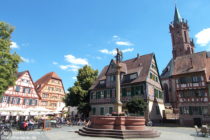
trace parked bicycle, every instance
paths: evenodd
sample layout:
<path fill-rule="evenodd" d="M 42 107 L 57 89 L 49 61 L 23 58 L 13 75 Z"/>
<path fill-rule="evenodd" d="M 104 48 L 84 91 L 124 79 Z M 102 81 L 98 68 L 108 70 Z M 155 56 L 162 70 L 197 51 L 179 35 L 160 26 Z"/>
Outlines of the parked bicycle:
<path fill-rule="evenodd" d="M 12 130 L 9 125 L 5 124 L 0 124 L 0 140 L 3 138 L 8 138 L 12 136 Z"/>

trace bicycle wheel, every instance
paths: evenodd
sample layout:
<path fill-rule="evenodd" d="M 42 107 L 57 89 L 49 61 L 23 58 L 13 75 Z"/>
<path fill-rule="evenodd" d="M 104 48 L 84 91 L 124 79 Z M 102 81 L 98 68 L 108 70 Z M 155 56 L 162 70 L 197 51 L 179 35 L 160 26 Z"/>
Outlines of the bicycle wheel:
<path fill-rule="evenodd" d="M 4 129 L 3 132 L 3 136 L 6 137 L 12 136 L 12 130 L 10 129 Z"/>

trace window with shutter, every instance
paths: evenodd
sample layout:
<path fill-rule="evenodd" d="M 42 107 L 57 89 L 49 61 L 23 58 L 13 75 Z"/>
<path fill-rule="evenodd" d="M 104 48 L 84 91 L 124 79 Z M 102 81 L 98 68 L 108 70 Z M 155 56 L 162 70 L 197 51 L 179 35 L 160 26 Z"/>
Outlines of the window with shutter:
<path fill-rule="evenodd" d="M 17 104 L 20 104 L 20 98 L 18 98 Z"/>
<path fill-rule="evenodd" d="M 7 102 L 9 105 L 10 101 L 10 96 L 8 96 L 7 98 Z"/>
<path fill-rule="evenodd" d="M 24 99 L 23 104 L 24 106 L 26 102 L 26 99 Z"/>
<path fill-rule="evenodd" d="M 101 107 L 100 110 L 100 115 L 104 115 L 104 107 Z"/>
<path fill-rule="evenodd" d="M 8 97 L 9 96 L 5 96 L 4 95 L 3 99 L 2 103 L 3 102 L 7 103 Z"/>
<path fill-rule="evenodd" d="M 36 99 L 34 105 L 37 105 L 37 101 Z"/>
<path fill-rule="evenodd" d="M 15 91 L 18 92 L 20 92 L 20 86 L 16 86 L 16 87 Z"/>
<path fill-rule="evenodd" d="M 140 86 L 136 86 L 135 89 L 135 93 L 136 95 L 140 95 Z"/>
<path fill-rule="evenodd" d="M 32 105 L 32 99 L 29 99 L 29 105 Z"/>
<path fill-rule="evenodd" d="M 15 104 L 14 101 L 14 97 L 12 97 L 11 100 L 11 104 Z"/>

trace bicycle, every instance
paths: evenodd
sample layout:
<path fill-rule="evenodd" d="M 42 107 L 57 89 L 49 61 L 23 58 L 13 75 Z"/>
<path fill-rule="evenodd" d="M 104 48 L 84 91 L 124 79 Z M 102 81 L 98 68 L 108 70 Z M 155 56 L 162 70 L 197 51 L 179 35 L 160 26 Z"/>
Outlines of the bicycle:
<path fill-rule="evenodd" d="M 7 138 L 12 136 L 12 129 L 6 124 L 0 124 L 0 138 L 1 136 L 0 140 L 2 138 Z"/>

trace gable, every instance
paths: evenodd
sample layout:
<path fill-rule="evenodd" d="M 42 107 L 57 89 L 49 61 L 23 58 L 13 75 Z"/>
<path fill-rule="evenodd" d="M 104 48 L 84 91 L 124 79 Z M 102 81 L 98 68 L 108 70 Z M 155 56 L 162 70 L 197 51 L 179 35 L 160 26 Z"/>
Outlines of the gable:
<path fill-rule="evenodd" d="M 114 68 L 116 68 L 116 64 L 114 60 L 112 59 L 109 65 L 105 75 L 112 75 L 116 73 L 116 69 Z"/>
<path fill-rule="evenodd" d="M 18 75 L 18 78 L 15 83 L 15 86 L 11 87 L 10 86 L 6 92 L 5 90 L 5 94 L 12 95 L 10 94 L 18 93 L 18 96 L 30 97 L 37 98 L 39 97 L 35 89 L 34 84 L 29 72 L 27 71 L 23 72 L 21 72 L 21 75 L 16 74 Z M 15 89 L 17 88 L 18 90 Z"/>
<path fill-rule="evenodd" d="M 147 78 L 147 82 L 151 83 L 157 87 L 161 87 L 160 78 L 158 68 L 155 57 L 155 55 L 153 55 L 150 65 L 150 66 Z"/>

